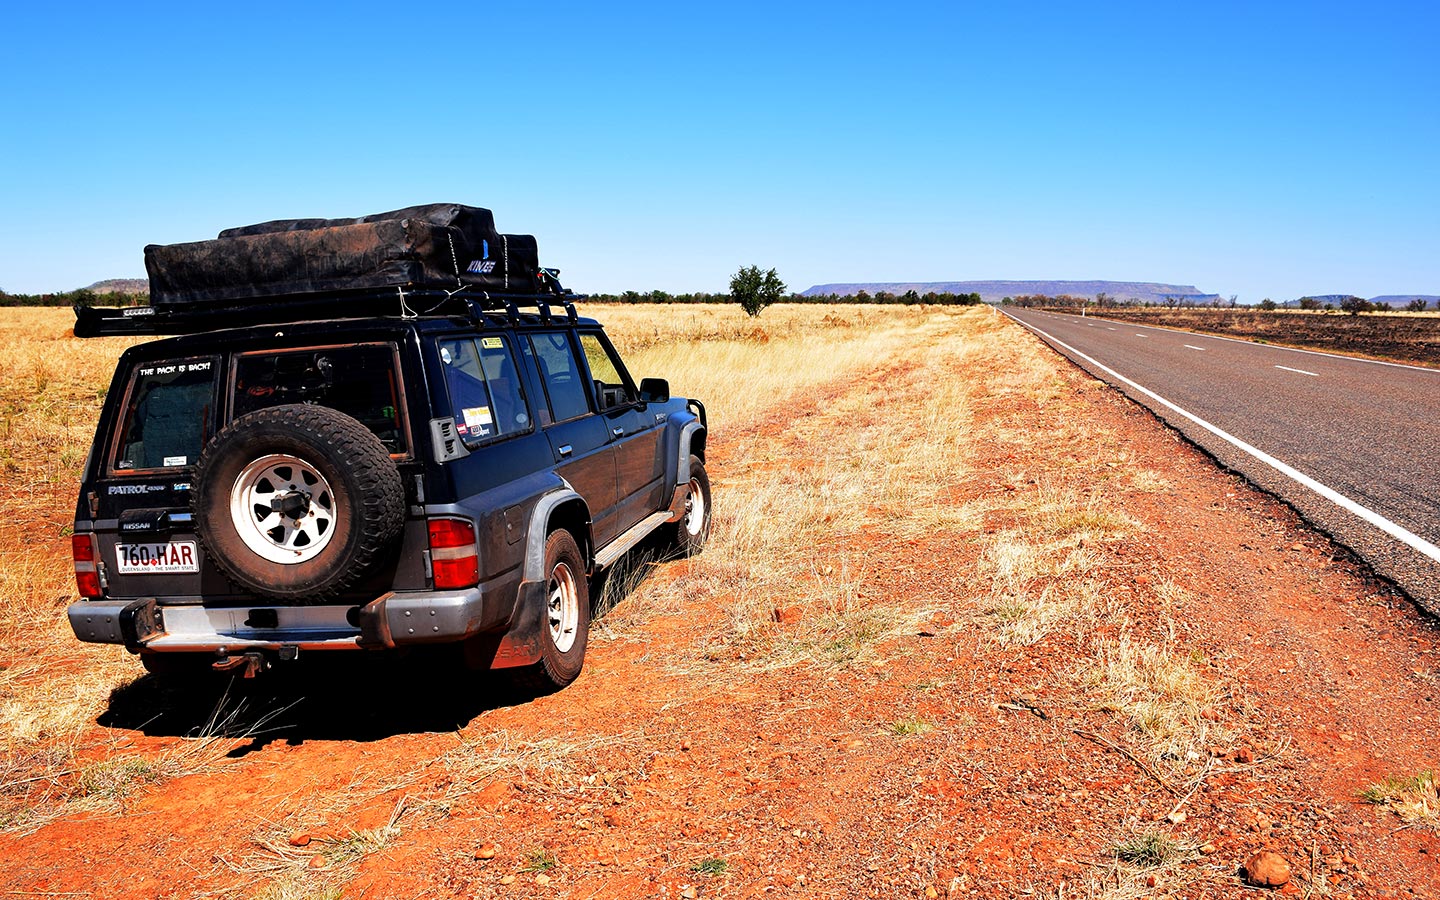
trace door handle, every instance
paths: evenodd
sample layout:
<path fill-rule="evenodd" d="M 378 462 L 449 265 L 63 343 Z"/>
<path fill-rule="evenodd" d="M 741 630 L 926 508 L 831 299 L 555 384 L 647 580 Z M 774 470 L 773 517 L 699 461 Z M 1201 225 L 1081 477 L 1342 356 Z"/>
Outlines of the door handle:
<path fill-rule="evenodd" d="M 624 432 L 623 427 L 616 427 L 611 429 L 612 436 L 617 437 L 623 436 Z"/>
<path fill-rule="evenodd" d="M 558 451 L 560 456 L 569 456 L 573 451 L 573 446 L 568 444 L 559 446 Z"/>

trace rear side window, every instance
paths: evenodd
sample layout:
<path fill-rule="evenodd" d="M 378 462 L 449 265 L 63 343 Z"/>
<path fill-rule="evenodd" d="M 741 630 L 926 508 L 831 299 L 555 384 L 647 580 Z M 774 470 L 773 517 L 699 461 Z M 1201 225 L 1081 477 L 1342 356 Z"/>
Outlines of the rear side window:
<path fill-rule="evenodd" d="M 244 354 L 236 356 L 234 371 L 233 418 L 274 405 L 311 403 L 335 409 L 358 420 L 377 436 L 392 455 L 406 454 L 408 450 L 394 347 L 385 343 Z"/>
<path fill-rule="evenodd" d="M 114 466 L 117 471 L 169 468 L 194 465 L 211 431 L 216 394 L 217 365 L 215 359 L 189 359 L 170 362 L 142 363 L 136 367 L 129 390 Z"/>
<path fill-rule="evenodd" d="M 534 334 L 530 339 L 535 355 L 535 359 L 545 386 L 553 422 L 559 422 L 585 415 L 590 411 L 582 373 L 569 340 L 565 333 Z"/>
<path fill-rule="evenodd" d="M 439 350 L 445 369 L 457 431 L 466 444 L 471 446 L 491 439 L 529 431 L 532 426 L 512 354 L 505 338 L 501 336 L 483 336 L 478 339 L 468 338 L 444 339 L 439 342 Z"/>

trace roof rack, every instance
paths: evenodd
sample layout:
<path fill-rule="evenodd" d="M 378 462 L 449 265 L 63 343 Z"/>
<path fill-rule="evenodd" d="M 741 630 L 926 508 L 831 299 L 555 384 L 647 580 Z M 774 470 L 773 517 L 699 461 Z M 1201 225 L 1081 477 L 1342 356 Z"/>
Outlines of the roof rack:
<path fill-rule="evenodd" d="M 566 290 L 550 294 L 496 294 L 472 289 L 446 290 L 430 288 L 396 288 L 259 298 L 239 308 L 211 309 L 170 309 L 151 307 L 74 307 L 76 318 L 74 332 L 77 337 L 169 335 L 202 333 L 227 328 L 294 323 L 303 321 L 390 317 L 409 319 L 424 317 L 462 317 L 481 325 L 489 313 L 501 313 L 513 322 L 532 309 L 544 322 L 554 321 L 561 310 L 570 323 L 578 320 L 573 301 L 581 296 Z"/>

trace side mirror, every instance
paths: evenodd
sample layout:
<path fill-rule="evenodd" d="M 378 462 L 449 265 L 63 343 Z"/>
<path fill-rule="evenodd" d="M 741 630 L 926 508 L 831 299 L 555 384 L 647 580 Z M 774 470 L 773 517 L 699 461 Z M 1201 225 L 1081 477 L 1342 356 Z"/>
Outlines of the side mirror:
<path fill-rule="evenodd" d="M 667 380 L 662 378 L 643 378 L 639 386 L 641 402 L 667 402 L 670 398 L 670 391 Z"/>

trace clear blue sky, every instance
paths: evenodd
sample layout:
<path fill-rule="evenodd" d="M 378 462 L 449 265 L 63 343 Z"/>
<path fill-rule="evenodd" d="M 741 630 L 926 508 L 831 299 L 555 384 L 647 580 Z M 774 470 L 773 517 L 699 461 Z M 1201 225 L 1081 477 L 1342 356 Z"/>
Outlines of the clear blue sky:
<path fill-rule="evenodd" d="M 1440 293 L 1440 13 L 1434 3 L 1124 4 L 1043 3 L 695 4 L 252 4 L 10 4 L 4 18 L 0 102 L 0 288 L 18 292 L 71 289 L 107 277 L 143 276 L 143 245 L 211 238 L 220 228 L 275 218 L 358 215 L 423 202 L 454 201 L 493 208 L 501 230 L 537 234 L 543 259 L 575 290 L 723 290 L 739 265 L 775 266 L 794 290 L 825 281 L 1096 278 L 1181 282 L 1250 302 L 1319 293 Z"/>

